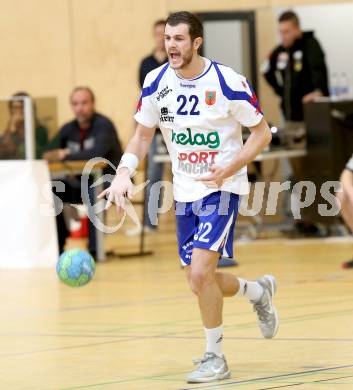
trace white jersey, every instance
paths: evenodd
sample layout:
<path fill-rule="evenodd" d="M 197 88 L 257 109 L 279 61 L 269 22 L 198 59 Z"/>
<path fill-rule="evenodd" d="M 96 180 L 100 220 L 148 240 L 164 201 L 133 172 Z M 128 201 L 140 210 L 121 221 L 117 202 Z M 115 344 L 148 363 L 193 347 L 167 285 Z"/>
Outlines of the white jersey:
<path fill-rule="evenodd" d="M 152 128 L 157 126 L 161 129 L 172 163 L 174 190 L 174 197 L 176 201 L 188 202 L 198 200 L 218 190 L 226 191 L 242 195 L 249 193 L 249 188 L 246 167 L 224 181 L 221 189 L 209 188 L 194 179 L 211 174 L 209 170 L 210 165 L 225 166 L 231 162 L 242 147 L 243 143 L 242 139 L 241 126 L 252 127 L 257 125 L 263 117 L 255 94 L 246 79 L 230 68 L 204 58 L 205 64 L 204 72 L 195 79 L 181 79 L 167 63 L 147 74 L 135 116 L 136 121 L 145 126 Z"/>

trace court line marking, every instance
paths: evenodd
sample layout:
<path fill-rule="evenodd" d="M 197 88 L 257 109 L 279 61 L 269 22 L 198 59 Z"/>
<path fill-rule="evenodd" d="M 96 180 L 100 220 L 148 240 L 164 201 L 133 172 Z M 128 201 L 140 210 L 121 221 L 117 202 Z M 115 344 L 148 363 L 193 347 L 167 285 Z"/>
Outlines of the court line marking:
<path fill-rule="evenodd" d="M 117 380 L 113 381 L 96 383 L 92 384 L 85 385 L 81 385 L 70 387 L 61 388 L 60 390 L 71 390 L 85 388 L 100 386 L 108 385 L 112 385 L 122 383 L 126 383 L 142 381 L 149 380 L 167 380 L 163 378 L 173 375 L 179 375 L 184 374 L 184 375 L 189 371 L 183 371 L 181 372 L 164 374 L 162 375 L 151 376 L 129 379 Z M 180 382 L 180 380 L 174 380 L 170 379 L 169 381 L 178 382 Z"/>
<path fill-rule="evenodd" d="M 143 339 L 147 339 L 151 336 L 131 336 L 131 339 L 127 339 L 119 340 L 112 340 L 100 343 L 92 343 L 73 346 L 67 346 L 62 348 L 50 349 L 50 348 L 42 350 L 36 351 L 19 352 L 10 354 L 6 353 L 4 354 L 0 354 L 1 357 L 8 356 L 15 356 L 32 354 L 44 352 L 49 352 L 57 350 L 67 349 L 82 348 L 113 343 L 121 342 L 126 341 L 131 341 Z M 318 313 L 314 315 L 302 316 L 297 316 L 292 319 L 286 320 L 282 320 L 282 324 L 285 323 L 291 323 L 299 321 L 305 321 L 312 320 L 320 318 L 324 318 L 333 314 L 347 315 L 351 315 L 351 311 L 345 309 L 335 312 Z M 242 325 L 230 325 L 224 327 L 228 329 L 233 327 L 245 329 L 250 327 L 254 327 L 257 323 L 253 322 L 248 324 L 248 326 L 244 324 Z M 158 335 L 152 337 L 156 338 L 163 336 L 174 336 L 184 332 L 177 332 L 168 332 L 163 335 Z M 197 329 L 188 331 L 188 334 L 201 331 L 197 327 Z M 119 339 L 119 333 L 115 336 Z"/>
<path fill-rule="evenodd" d="M 266 390 L 282 388 L 288 387 L 299 386 L 304 384 L 308 384 L 307 383 L 299 382 L 300 383 L 296 383 L 284 385 L 271 387 L 265 388 L 261 388 L 257 390 Z"/>
<path fill-rule="evenodd" d="M 60 351 L 69 349 L 94 347 L 108 344 L 112 344 L 122 342 L 159 339 L 169 340 L 174 339 L 189 340 L 193 340 L 204 339 L 204 336 L 178 336 L 176 332 L 170 332 L 160 335 L 149 336 L 128 335 L 118 335 L 110 337 L 106 336 L 100 338 L 114 338 L 108 341 L 84 344 L 75 345 L 71 345 L 59 348 L 50 348 L 34 351 L 20 352 L 10 353 L 0 353 L 0 357 L 6 357 L 27 355 L 40 353 Z M 255 338 L 247 337 L 234 337 L 230 336 L 225 339 L 231 340 L 250 341 L 265 341 L 262 337 Z M 293 341 L 311 341 L 313 342 L 320 341 L 320 339 L 307 339 L 285 338 L 281 339 L 279 338 L 275 338 L 271 341 L 286 341 L 284 342 Z M 48 335 L 46 336 L 57 337 L 61 335 Z M 67 337 L 77 337 L 76 335 L 72 336 L 68 335 L 64 335 Z M 337 342 L 336 338 L 328 341 Z M 350 343 L 353 341 L 352 339 L 348 339 Z M 90 336 L 83 336 L 88 338 Z M 40 334 L 39 337 L 43 337 Z"/>
<path fill-rule="evenodd" d="M 118 301 L 118 302 L 102 305 L 97 305 L 79 306 L 64 308 L 59 311 L 75 311 L 91 309 L 107 308 L 125 306 L 130 303 L 122 302 Z M 328 300 L 324 302 L 318 302 L 296 305 L 291 305 L 291 308 L 302 308 L 310 306 L 318 306 L 325 305 L 326 308 L 329 305 L 333 305 L 338 302 L 341 303 L 352 302 L 349 299 L 345 300 L 334 299 L 332 300 Z M 196 318 L 173 321 L 169 321 L 161 323 L 153 324 L 134 324 L 133 327 L 135 328 L 149 326 L 161 326 L 166 325 L 172 323 L 189 323 L 193 321 L 197 321 L 200 319 L 195 317 Z M 158 303 L 161 299 L 152 299 L 145 300 L 133 301 L 135 305 L 139 303 L 145 305 L 149 303 Z M 184 296 L 186 300 L 190 296 L 188 295 L 176 296 L 172 296 L 163 298 L 166 300 L 181 300 Z M 249 311 L 238 311 L 233 314 L 231 313 L 226 314 L 228 318 L 241 315 L 247 315 Z M 122 324 L 117 328 L 110 329 L 103 332 L 107 332 L 117 330 L 124 329 L 124 327 L 131 329 L 131 324 Z M 242 327 L 247 326 L 253 324 L 253 322 L 248 322 L 243 324 L 236 324 L 231 326 Z M 44 315 L 55 312 L 56 314 L 57 310 L 43 311 L 37 314 Z M 299 316 L 295 316 L 287 320 L 295 320 Z M 333 312 L 329 313 L 324 314 L 333 314 Z M 33 317 L 38 319 L 38 316 Z M 282 319 L 282 324 L 284 320 L 286 319 Z M 33 311 L 30 312 L 33 314 Z"/>
<path fill-rule="evenodd" d="M 343 243 L 352 244 L 353 240 L 352 236 L 345 237 L 331 237 L 309 238 L 297 238 L 294 240 L 291 238 L 275 238 L 271 240 L 264 238 L 257 239 L 256 241 L 251 241 L 252 246 L 256 246 L 276 244 L 281 244 L 284 246 L 288 245 L 292 247 L 298 246 L 298 245 L 302 246 L 306 246 L 315 244 L 319 245 L 323 243 L 329 246 L 332 244 Z M 249 241 L 239 241 L 234 243 L 236 247 L 249 245 Z"/>
<path fill-rule="evenodd" d="M 102 331 L 100 331 L 101 334 L 128 329 L 134 329 L 138 330 L 139 328 L 167 326 L 171 324 L 182 324 L 189 323 L 193 321 L 198 321 L 198 317 L 194 319 L 187 319 L 176 321 L 169 321 L 161 323 L 143 324 L 133 324 L 135 325 L 127 324 L 121 324 L 120 327 Z M 240 329 L 248 328 L 252 328 L 258 325 L 253 321 L 240 324 L 227 325 L 224 327 L 228 329 L 235 328 L 242 328 Z M 302 316 L 294 316 L 287 319 L 282 319 L 281 323 L 294 322 L 300 320 L 309 319 Z M 338 314 L 338 312 L 327 312 L 325 313 L 317 313 L 317 315 L 324 316 L 335 314 Z M 246 313 L 238 312 L 233 314 L 239 317 L 239 314 L 244 314 Z M 193 332 L 199 331 L 199 327 L 197 325 L 197 329 L 193 330 Z M 309 305 L 297 305 L 300 307 L 307 306 Z M 345 315 L 346 310 L 342 311 Z M 228 318 L 232 317 L 231 313 Z M 334 304 L 334 302 L 330 302 L 330 304 Z M 76 307 L 76 311 L 80 308 Z M 80 334 L 82 335 L 83 330 Z M 348 301 L 351 302 L 351 300 Z M 313 317 L 313 315 L 310 316 Z"/>
<path fill-rule="evenodd" d="M 189 371 L 182 371 L 182 372 L 163 374 L 165 375 L 152 376 L 130 379 L 125 379 L 116 381 L 102 382 L 92 384 L 61 388 L 61 390 L 70 390 L 86 388 L 100 386 L 108 386 L 116 384 L 127 383 L 137 382 L 149 380 L 153 381 L 158 380 L 173 382 L 179 382 L 181 381 L 176 379 L 174 380 L 165 378 L 172 375 L 179 375 L 187 373 Z M 222 384 L 212 384 L 212 387 L 215 389 L 222 385 L 229 385 L 234 383 L 224 383 Z M 314 383 L 312 382 L 307 382 L 303 383 L 297 383 L 302 384 Z M 254 380 L 243 381 L 246 382 L 251 382 Z M 197 389 L 201 387 L 195 387 L 191 389 Z M 190 389 L 180 389 L 183 390 L 192 390 Z M 287 386 L 277 386 L 280 387 L 288 387 Z M 255 380 L 261 380 L 260 378 Z M 326 379 L 325 379 L 321 381 L 326 381 Z M 336 378 L 331 378 L 333 380 Z M 348 376 L 351 377 L 353 376 Z M 340 377 L 343 378 L 345 377 Z M 275 388 L 277 387 L 272 387 Z M 266 389 L 261 389 L 264 390 Z"/>
<path fill-rule="evenodd" d="M 140 304 L 144 305 L 145 304 L 152 303 L 167 302 L 171 300 L 189 299 L 191 295 L 187 294 L 183 294 L 179 295 L 160 298 L 152 298 L 144 300 L 123 301 L 107 304 L 98 305 L 76 306 L 64 308 L 55 311 L 63 312 L 83 310 L 98 309 L 102 309 L 116 307 L 128 306 Z"/>
<path fill-rule="evenodd" d="M 68 334 L 50 333 L 43 334 L 37 333 L 20 333 L 14 332 L 12 333 L 1 333 L 0 337 L 7 337 L 11 336 L 16 337 L 46 337 L 89 338 L 124 339 L 128 338 L 135 339 L 153 339 L 157 338 L 162 339 L 172 339 L 193 340 L 197 340 L 201 339 L 204 340 L 204 336 L 188 336 L 168 335 L 156 335 L 148 336 L 136 335 L 110 334 L 86 334 L 82 333 L 78 334 L 72 333 L 74 334 L 66 333 Z M 348 343 L 353 342 L 353 338 L 288 338 L 290 337 L 283 338 L 277 337 L 270 341 L 274 342 L 287 341 L 320 342 L 337 342 Z M 264 337 L 248 337 L 226 336 L 225 340 L 254 341 L 264 341 Z"/>
<path fill-rule="evenodd" d="M 184 332 L 177 332 L 173 331 L 161 335 L 149 336 L 124 336 L 128 338 L 123 339 L 117 332 L 116 339 L 104 342 L 98 343 L 93 343 L 76 345 L 59 348 L 49 348 L 41 350 L 33 351 L 0 354 L 1 357 L 12 356 L 26 355 L 46 352 L 59 351 L 65 349 L 83 348 L 121 342 L 129 341 L 133 341 L 137 340 L 170 336 L 176 336 L 181 333 L 186 333 Z M 345 309 L 339 311 L 333 312 L 317 313 L 312 315 L 304 316 L 296 316 L 291 319 L 286 320 L 282 320 L 282 324 L 285 323 L 290 323 L 300 321 L 308 320 L 312 320 L 320 318 L 324 318 L 333 314 L 347 315 L 347 314 L 351 315 L 351 311 Z M 228 325 L 224 327 L 228 329 L 231 328 L 238 328 L 245 329 L 251 327 L 258 326 L 253 320 L 251 323 L 232 325 Z M 188 331 L 188 334 L 201 331 L 200 330 L 198 325 L 197 329 Z"/>
<path fill-rule="evenodd" d="M 347 308 L 339 311 L 321 312 L 311 314 L 303 315 L 297 315 L 281 319 L 281 324 L 297 322 L 297 321 L 310 320 L 325 318 L 332 315 L 350 315 L 353 310 L 353 308 Z M 120 326 L 120 327 L 102 331 L 102 334 L 110 332 L 118 331 L 126 329 L 136 329 L 148 327 L 156 327 L 167 326 L 171 324 L 182 324 L 199 321 L 199 317 L 194 319 L 187 319 L 175 321 L 171 321 L 160 323 L 140 324 L 128 325 L 128 324 Z M 236 328 L 245 329 L 256 327 L 258 326 L 256 321 L 252 320 L 247 322 L 234 324 L 228 324 L 223 327 L 226 329 L 232 329 Z M 235 313 L 226 315 L 228 319 L 234 316 L 244 315 L 248 315 L 248 313 L 242 312 Z M 197 329 L 193 330 L 189 330 L 189 332 L 197 332 L 201 328 L 197 324 Z"/>
<path fill-rule="evenodd" d="M 352 312 L 353 308 L 349 308 L 338 311 L 324 312 L 320 312 L 311 314 L 303 315 L 297 315 L 281 319 L 281 323 L 289 323 L 306 319 L 311 318 L 309 319 L 321 318 L 321 316 L 330 316 L 333 314 L 341 314 L 345 315 Z M 192 319 L 188 319 L 176 321 L 170 321 L 161 323 L 147 324 L 148 325 L 134 324 L 132 327 L 136 329 L 148 326 L 152 326 L 154 327 L 161 326 L 165 326 L 171 324 L 182 324 L 199 321 L 199 318 L 194 318 Z M 258 326 L 256 321 L 252 321 L 243 323 L 239 323 L 231 325 L 227 324 L 224 328 L 232 328 L 236 327 L 239 328 L 244 329 L 244 327 L 251 327 Z M 231 318 L 235 316 L 239 318 L 240 315 L 248 315 L 251 313 L 245 312 L 236 312 L 233 314 L 227 314 L 227 319 Z M 126 325 L 121 327 L 117 328 L 110 329 L 110 331 L 118 330 L 122 329 L 127 328 L 131 329 L 131 325 Z M 302 308 L 303 306 L 301 305 L 297 308 Z M 349 300 L 350 304 L 353 300 Z"/>
<path fill-rule="evenodd" d="M 349 376 L 336 377 L 332 378 L 316 380 L 308 382 L 301 382 L 290 384 L 278 386 L 262 388 L 258 389 L 259 390 L 267 390 L 281 388 L 293 386 L 304 385 L 316 383 L 326 382 L 331 381 L 348 378 L 352 378 L 353 376 L 353 375 L 349 375 Z M 347 384 L 345 383 L 331 383 L 334 384 Z"/>
<path fill-rule="evenodd" d="M 265 380 L 278 378 L 282 378 L 300 375 L 307 374 L 315 373 L 319 372 L 328 371 L 336 369 L 350 368 L 353 367 L 353 363 L 349 365 L 345 365 L 325 368 L 313 370 L 309 370 L 290 373 L 284 374 L 274 375 L 276 376 L 261 377 L 252 379 L 237 381 L 233 381 L 225 383 L 208 385 L 203 386 L 193 387 L 182 388 L 181 390 L 190 390 L 202 388 L 203 389 L 208 388 L 206 389 L 211 389 L 217 387 L 226 387 L 231 385 L 249 383 Z"/>
<path fill-rule="evenodd" d="M 334 314 L 342 316 L 347 315 L 351 315 L 351 310 L 346 310 L 340 310 L 342 311 L 320 313 L 304 316 L 297 316 L 287 319 L 282 319 L 282 325 L 286 323 L 291 323 L 301 321 L 308 321 L 318 319 L 325 318 Z M 224 326 L 226 330 L 227 329 L 246 329 L 250 328 L 257 327 L 257 323 L 254 321 L 241 324 L 228 325 Z M 176 336 L 181 333 L 186 333 L 180 330 L 178 331 L 167 332 L 167 335 Z M 192 330 L 189 329 L 188 331 L 189 335 L 191 333 L 199 332 L 200 330 L 199 326 L 196 326 L 196 328 Z M 133 337 L 133 339 L 138 339 L 139 337 L 148 338 L 148 336 L 126 335 L 124 337 Z M 117 333 L 112 337 L 118 338 L 122 336 Z M 158 324 L 156 324 L 155 327 L 158 327 Z M 34 351 L 35 353 L 40 351 Z M 5 356 L 3 355 L 0 354 L 0 356 Z M 157 335 L 152 337 L 159 336 Z M 119 330 L 123 330 L 123 328 Z"/>
<path fill-rule="evenodd" d="M 60 311 L 74 311 L 96 309 L 103 309 L 108 308 L 125 306 L 133 304 L 133 305 L 140 304 L 158 303 L 162 301 L 166 301 L 173 300 L 178 301 L 184 299 L 188 300 L 193 295 L 190 293 L 181 294 L 173 296 L 169 296 L 161 298 L 150 298 L 143 300 L 136 300 L 127 302 L 125 301 L 120 301 L 114 302 L 107 304 L 97 304 L 93 305 L 79 306 L 65 307 L 58 310 L 43 311 L 40 313 L 48 313 Z M 334 299 L 330 301 L 309 303 L 305 304 L 295 305 L 291 305 L 291 308 L 299 308 L 311 306 L 326 305 L 333 304 L 337 302 L 341 303 L 346 302 L 351 302 L 351 300 L 344 300 Z M 238 315 L 242 313 L 238 312 L 235 314 Z M 311 278 L 309 282 L 312 282 Z"/>

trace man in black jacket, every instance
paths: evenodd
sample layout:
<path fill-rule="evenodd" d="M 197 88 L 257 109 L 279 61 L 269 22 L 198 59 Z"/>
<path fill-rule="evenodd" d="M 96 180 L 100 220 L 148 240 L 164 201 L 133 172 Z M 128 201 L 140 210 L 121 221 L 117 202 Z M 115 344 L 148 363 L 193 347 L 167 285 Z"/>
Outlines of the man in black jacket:
<path fill-rule="evenodd" d="M 312 32 L 303 32 L 300 27 L 300 23 L 297 15 L 291 11 L 286 11 L 279 18 L 279 31 L 281 38 L 281 44 L 275 48 L 263 65 L 263 72 L 266 79 L 273 88 L 277 95 L 281 97 L 281 106 L 284 117 L 286 121 L 303 121 L 303 104 L 313 101 L 316 97 L 329 95 L 328 87 L 327 72 L 324 53 L 319 43 Z"/>
<path fill-rule="evenodd" d="M 120 142 L 114 125 L 110 119 L 100 114 L 95 111 L 95 97 L 92 90 L 87 87 L 76 87 L 71 94 L 70 101 L 75 119 L 67 123 L 59 130 L 58 134 L 49 146 L 49 151 L 44 154 L 44 158 L 50 161 L 77 160 L 87 160 L 97 157 L 102 157 L 108 160 L 117 168 L 122 154 Z M 72 177 L 62 180 L 65 184 L 65 193 L 54 192 L 63 202 L 74 203 L 82 203 L 81 188 L 80 177 Z M 57 216 L 58 239 L 60 252 L 62 252 L 69 233 L 64 221 L 62 213 Z M 89 250 L 94 257 L 96 253 L 95 229 L 90 220 L 89 227 Z M 116 170 L 108 166 L 103 172 L 114 175 Z M 89 193 L 90 203 L 93 204 L 93 190 L 89 187 Z"/>
<path fill-rule="evenodd" d="M 304 114 L 303 105 L 313 101 L 318 97 L 329 95 L 328 87 L 327 72 L 324 53 L 319 43 L 312 32 L 305 32 L 301 30 L 298 16 L 292 11 L 286 11 L 279 18 L 279 32 L 281 39 L 281 44 L 274 49 L 263 65 L 262 71 L 266 80 L 272 87 L 277 95 L 281 97 L 281 108 L 285 125 L 286 138 L 290 148 L 304 148 L 306 141 L 306 132 L 304 124 Z M 298 233 L 306 235 L 320 235 L 319 229 L 308 220 L 305 216 L 302 221 L 295 221 L 295 227 Z M 290 159 L 291 172 L 288 179 L 303 180 L 305 175 L 303 160 L 299 158 Z"/>

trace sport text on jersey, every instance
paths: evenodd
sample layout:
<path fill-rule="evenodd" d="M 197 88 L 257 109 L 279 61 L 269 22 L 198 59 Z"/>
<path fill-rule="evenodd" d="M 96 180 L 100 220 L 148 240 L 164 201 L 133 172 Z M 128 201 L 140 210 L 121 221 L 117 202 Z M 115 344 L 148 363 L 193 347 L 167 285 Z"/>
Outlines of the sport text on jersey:
<path fill-rule="evenodd" d="M 190 174 L 197 174 L 197 175 L 206 173 L 209 171 L 209 167 L 215 164 L 215 159 L 219 152 L 217 151 L 197 151 L 192 152 L 178 152 L 178 170 Z"/>

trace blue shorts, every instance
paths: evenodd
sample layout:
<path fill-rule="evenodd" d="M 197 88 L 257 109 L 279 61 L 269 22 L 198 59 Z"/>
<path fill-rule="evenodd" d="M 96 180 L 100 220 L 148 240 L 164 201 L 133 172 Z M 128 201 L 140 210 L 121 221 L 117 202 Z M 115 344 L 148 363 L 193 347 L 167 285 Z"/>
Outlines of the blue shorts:
<path fill-rule="evenodd" d="M 221 255 L 227 257 L 233 257 L 233 240 L 235 223 L 238 213 L 239 199 L 239 195 L 228 192 L 218 191 L 211 194 L 199 200 L 192 202 L 175 202 L 175 206 L 177 229 L 178 249 L 181 262 L 183 266 L 191 265 L 191 261 L 193 248 L 201 248 L 217 252 Z"/>

